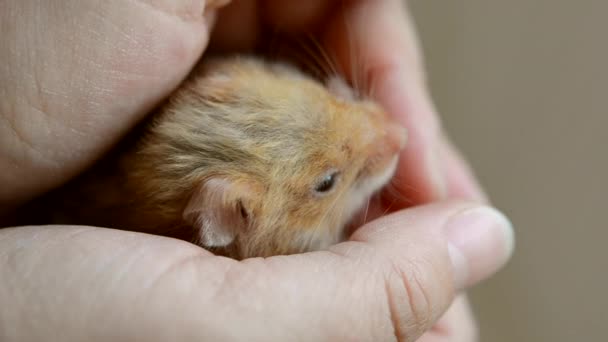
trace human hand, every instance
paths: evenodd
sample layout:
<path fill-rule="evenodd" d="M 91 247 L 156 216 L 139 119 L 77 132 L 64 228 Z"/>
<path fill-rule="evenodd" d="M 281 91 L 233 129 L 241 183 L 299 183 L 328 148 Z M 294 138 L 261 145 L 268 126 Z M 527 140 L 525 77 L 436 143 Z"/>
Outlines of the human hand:
<path fill-rule="evenodd" d="M 89 227 L 23 227 L 0 230 L 0 303 L 0 340 L 5 341 L 89 341 L 104 340 L 187 341 L 383 341 L 396 340 L 413 341 L 430 328 L 449 305 L 455 292 L 491 274 L 507 260 L 511 247 L 510 228 L 505 220 L 493 210 L 472 203 L 447 202 L 414 208 L 392 214 L 370 223 L 356 232 L 350 241 L 333 246 L 329 250 L 297 255 L 250 259 L 239 261 L 217 256 L 186 242 L 144 234 Z M 448 324 L 440 322 L 422 341 L 471 341 L 472 327 L 459 312 L 455 317 L 448 311 Z M 461 310 L 463 303 L 457 300 L 456 309 Z"/>
<path fill-rule="evenodd" d="M 0 206 L 4 211 L 70 179 L 98 158 L 183 79 L 206 46 L 215 11 L 220 2 L 160 1 L 118 2 L 66 1 L 60 7 L 35 1 L 4 1 L 0 12 L 1 20 L 10 30 L 2 32 L 7 48 L 0 51 L 0 59 L 7 61 L 0 70 L 2 81 L 0 90 L 8 101 L 0 102 L 0 165 L 4 166 L 0 173 Z M 465 165 L 456 153 L 437 154 L 437 150 L 449 151 L 451 147 L 442 140 L 436 116 L 426 93 L 414 36 L 400 1 L 359 1 L 337 10 L 321 1 L 307 2 L 309 11 L 275 1 L 268 1 L 260 8 L 257 3 L 249 9 L 266 8 L 265 19 L 237 20 L 238 25 L 226 25 L 233 14 L 245 13 L 237 2 L 214 34 L 224 46 L 236 50 L 246 47 L 257 39 L 255 28 L 283 22 L 285 30 L 304 31 L 320 22 L 327 22 L 320 34 L 324 46 L 334 54 L 348 73 L 352 49 L 358 51 L 361 74 L 365 74 L 377 99 L 409 129 L 410 139 L 398 173 L 404 196 L 414 205 L 450 194 L 471 196 L 480 193 Z M 377 46 L 380 37 L 391 37 L 396 44 Z M 37 22 L 19 19 L 33 16 L 38 13 Z M 37 230 L 20 232 L 40 236 Z M 233 36 L 225 27 L 232 27 Z"/>
<path fill-rule="evenodd" d="M 64 183 L 89 166 L 121 138 L 128 130 L 176 87 L 196 62 L 207 45 L 217 9 L 228 1 L 148 0 L 131 2 L 117 1 L 65 1 L 59 6 L 45 2 L 8 0 L 1 4 L 0 19 L 3 24 L 0 77 L 0 92 L 4 99 L 0 105 L 0 214 L 5 213 L 28 200 Z M 236 1 L 222 13 L 213 40 L 222 50 L 242 51 L 255 46 L 274 28 L 291 33 L 313 33 L 350 79 L 372 92 L 375 98 L 409 130 L 409 143 L 402 156 L 396 179 L 400 192 L 407 201 L 393 206 L 399 208 L 443 198 L 451 188 L 466 196 L 482 194 L 465 164 L 455 153 L 456 166 L 447 173 L 442 151 L 451 147 L 443 140 L 438 119 L 424 85 L 423 68 L 411 23 L 401 0 L 336 2 L 316 0 L 296 4 L 269 0 L 265 1 Z"/>

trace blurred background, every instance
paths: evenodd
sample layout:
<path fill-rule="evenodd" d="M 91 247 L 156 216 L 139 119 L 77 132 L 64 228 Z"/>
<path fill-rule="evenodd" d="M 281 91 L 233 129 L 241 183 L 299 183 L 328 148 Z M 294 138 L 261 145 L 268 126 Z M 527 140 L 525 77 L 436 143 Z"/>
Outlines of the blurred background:
<path fill-rule="evenodd" d="M 468 157 L 496 206 L 505 211 L 515 224 L 517 235 L 516 255 L 505 270 L 473 290 L 471 296 L 481 327 L 481 341 L 608 341 L 608 71 L 608 1 L 581 0 L 513 1 L 483 0 L 446 1 L 442 0 L 409 0 L 410 7 L 416 20 L 427 60 L 431 90 L 446 127 L 455 142 Z"/>

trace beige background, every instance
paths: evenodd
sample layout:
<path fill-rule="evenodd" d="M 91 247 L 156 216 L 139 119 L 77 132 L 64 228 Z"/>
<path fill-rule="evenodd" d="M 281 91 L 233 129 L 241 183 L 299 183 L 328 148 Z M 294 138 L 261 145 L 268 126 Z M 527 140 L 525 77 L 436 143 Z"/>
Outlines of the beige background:
<path fill-rule="evenodd" d="M 449 132 L 469 158 L 496 205 L 508 213 L 514 222 L 518 236 L 516 255 L 507 268 L 496 277 L 473 290 L 472 297 L 482 328 L 482 341 L 608 341 L 608 105 L 608 1 L 578 0 L 501 0 L 411 0 L 410 4 L 423 41 L 433 95 Z"/>

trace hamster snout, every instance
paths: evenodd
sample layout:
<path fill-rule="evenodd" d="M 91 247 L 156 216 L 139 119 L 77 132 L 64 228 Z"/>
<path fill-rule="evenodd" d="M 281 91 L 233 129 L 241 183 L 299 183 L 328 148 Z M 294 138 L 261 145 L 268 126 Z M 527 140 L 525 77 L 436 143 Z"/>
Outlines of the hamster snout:
<path fill-rule="evenodd" d="M 381 172 L 386 168 L 388 164 L 394 162 L 394 160 L 405 146 L 407 141 L 407 133 L 406 129 L 374 104 L 367 109 L 367 119 L 369 120 L 368 131 L 361 139 L 369 145 L 369 150 L 366 156 L 365 167 L 361 172 L 367 174 L 372 174 Z"/>
<path fill-rule="evenodd" d="M 371 154 L 371 160 L 376 163 L 383 164 L 387 161 L 390 160 L 404 148 L 407 140 L 407 133 L 406 129 L 397 123 L 390 120 L 386 120 L 383 124 L 383 129 L 380 129 L 377 139 L 372 144 L 374 148 Z"/>
<path fill-rule="evenodd" d="M 390 146 L 395 153 L 404 149 L 407 141 L 407 130 L 403 127 L 396 123 L 387 126 L 386 133 L 387 144 Z"/>

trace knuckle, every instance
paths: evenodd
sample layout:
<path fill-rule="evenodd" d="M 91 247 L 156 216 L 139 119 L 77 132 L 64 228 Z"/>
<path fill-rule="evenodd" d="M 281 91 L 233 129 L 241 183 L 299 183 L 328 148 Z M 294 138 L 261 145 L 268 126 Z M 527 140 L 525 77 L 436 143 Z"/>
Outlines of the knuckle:
<path fill-rule="evenodd" d="M 433 268 L 428 262 L 420 260 L 415 261 L 411 261 L 404 265 L 402 264 L 392 263 L 386 274 L 385 279 L 386 298 L 390 314 L 390 319 L 394 335 L 398 341 L 413 341 L 434 324 L 436 314 L 438 310 L 434 299 L 433 272 L 428 271 Z"/>

